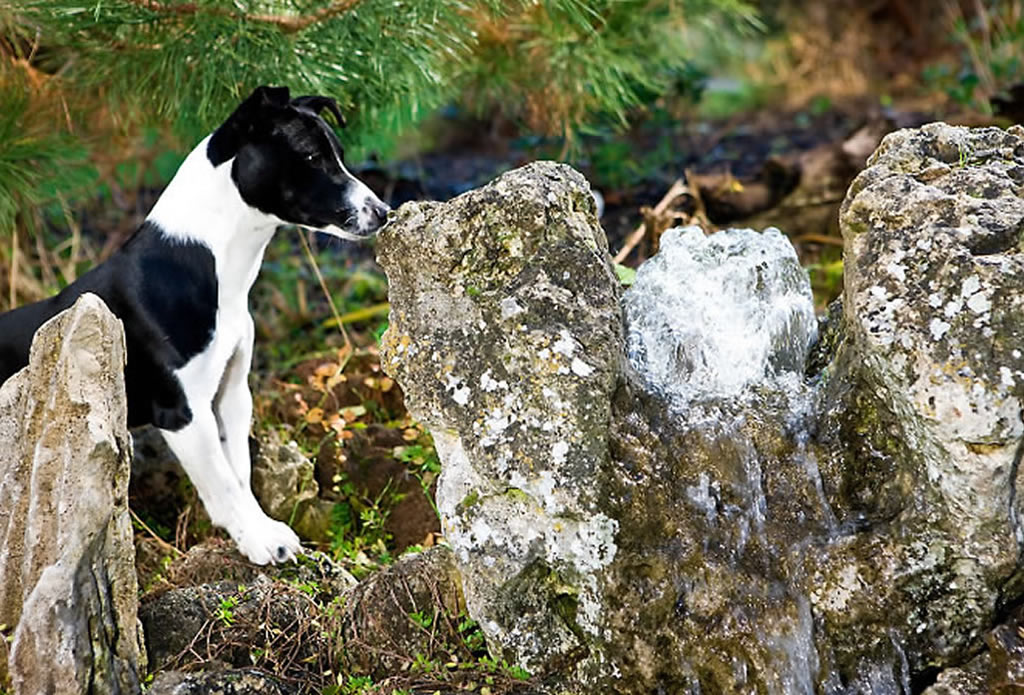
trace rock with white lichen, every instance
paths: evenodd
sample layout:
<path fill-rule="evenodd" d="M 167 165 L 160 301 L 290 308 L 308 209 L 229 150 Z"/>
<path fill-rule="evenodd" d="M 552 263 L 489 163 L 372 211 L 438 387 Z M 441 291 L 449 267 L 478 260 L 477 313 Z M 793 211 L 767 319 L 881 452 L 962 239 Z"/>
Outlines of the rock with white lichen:
<path fill-rule="evenodd" d="M 609 460 L 607 440 L 612 394 L 621 370 L 623 348 L 618 289 L 587 182 L 569 167 L 539 162 L 503 176 L 491 184 L 446 203 L 406 204 L 381 237 L 378 259 L 388 273 L 392 307 L 389 329 L 383 339 L 383 367 L 402 383 L 410 410 L 430 428 L 444 465 L 436 499 L 462 575 L 467 605 L 492 644 L 499 646 L 532 671 L 578 660 L 601 634 L 599 615 L 605 602 L 598 576 L 615 557 L 616 521 L 603 513 L 599 480 Z"/>
<path fill-rule="evenodd" d="M 984 634 L 1024 596 L 1023 532 L 1017 487 L 1024 438 L 1024 129 L 968 129 L 936 124 L 888 135 L 855 182 L 842 209 L 846 272 L 843 302 L 817 333 L 808 284 L 787 241 L 775 231 L 732 230 L 707 238 L 696 230 L 672 230 L 621 301 L 585 181 L 564 165 L 534 163 L 447 203 L 407 204 L 380 237 L 379 254 L 391 285 L 391 324 L 383 342 L 383 366 L 401 383 L 413 413 L 431 428 L 443 462 L 437 500 L 463 582 L 468 611 L 482 626 L 494 651 L 538 673 L 561 674 L 570 691 L 608 692 L 901 693 L 973 680 L 986 667 Z"/>
<path fill-rule="evenodd" d="M 826 488 L 859 531 L 824 549 L 812 569 L 812 604 L 818 623 L 832 636 L 833 660 L 839 671 L 855 671 L 866 653 L 887 654 L 913 674 L 962 661 L 978 644 L 979 635 L 991 626 L 997 614 L 1020 595 L 1022 534 L 1019 486 L 1024 383 L 1024 129 L 971 129 L 938 123 L 888 135 L 852 185 L 840 213 L 845 249 L 843 340 L 831 370 L 826 407 L 842 448 Z"/>

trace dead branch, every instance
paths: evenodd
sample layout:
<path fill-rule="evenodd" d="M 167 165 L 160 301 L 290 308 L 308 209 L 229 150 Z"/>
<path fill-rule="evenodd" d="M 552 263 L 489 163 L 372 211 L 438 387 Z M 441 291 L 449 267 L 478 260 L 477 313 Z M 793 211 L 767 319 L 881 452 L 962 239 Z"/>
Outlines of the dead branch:
<path fill-rule="evenodd" d="M 683 194 L 689 192 L 689 188 L 684 184 L 682 180 L 676 180 L 662 199 L 651 211 L 654 216 L 663 214 L 676 199 Z M 630 253 L 643 239 L 646 233 L 647 226 L 641 223 L 627 239 L 621 250 L 617 253 L 613 259 L 614 263 L 621 263 L 628 257 Z"/>

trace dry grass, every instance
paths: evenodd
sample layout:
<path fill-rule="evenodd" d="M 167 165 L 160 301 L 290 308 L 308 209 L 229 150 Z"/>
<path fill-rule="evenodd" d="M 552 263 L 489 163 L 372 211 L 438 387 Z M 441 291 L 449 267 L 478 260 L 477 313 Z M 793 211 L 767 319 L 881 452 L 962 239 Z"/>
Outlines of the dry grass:
<path fill-rule="evenodd" d="M 12 132 L 21 150 L 13 159 L 0 159 L 0 180 L 7 182 L 7 199 L 13 209 L 9 215 L 0 210 L 0 311 L 41 299 L 76 279 L 81 272 L 111 254 L 139 223 L 139 193 L 145 173 L 152 170 L 154 160 L 168 143 L 147 143 L 138 126 L 137 115 L 112 109 L 105 90 L 84 89 L 64 79 L 66 64 L 60 66 L 38 32 L 22 24 L 7 10 L 0 8 L 0 95 L 17 98 L 17 113 Z M 99 222 L 83 229 L 82 211 L 97 212 L 101 203 L 103 212 L 92 216 Z M 100 203 L 98 191 L 106 191 L 106 199 Z M 26 175 L 35 178 L 32 184 L 24 185 Z M 130 172 L 123 167 L 125 161 L 133 163 Z M 17 166 L 25 167 L 21 174 L 14 171 Z"/>
<path fill-rule="evenodd" d="M 882 95 L 910 97 L 919 93 L 921 71 L 927 64 L 948 51 L 949 19 L 939 11 L 922 11 L 921 4 L 912 0 L 826 0 L 816 3 L 787 3 L 777 17 L 785 29 L 779 37 L 768 41 L 763 58 L 751 64 L 746 71 L 754 84 L 776 85 L 785 107 L 800 108 L 815 96 L 838 100 Z"/>

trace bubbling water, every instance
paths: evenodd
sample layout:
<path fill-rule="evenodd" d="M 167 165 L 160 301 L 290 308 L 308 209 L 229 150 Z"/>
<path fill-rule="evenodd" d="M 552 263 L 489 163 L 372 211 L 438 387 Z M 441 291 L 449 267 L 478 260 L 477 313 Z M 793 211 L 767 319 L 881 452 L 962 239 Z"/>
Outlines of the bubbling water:
<path fill-rule="evenodd" d="M 674 406 L 683 407 L 694 401 L 735 397 L 750 386 L 787 374 L 802 373 L 808 352 L 818 333 L 810 282 L 786 236 L 772 227 L 761 233 L 747 229 L 730 229 L 708 236 L 697 226 L 671 229 L 662 236 L 660 252 L 639 268 L 634 285 L 623 295 L 627 324 L 627 349 L 630 362 L 652 390 L 666 397 Z"/>

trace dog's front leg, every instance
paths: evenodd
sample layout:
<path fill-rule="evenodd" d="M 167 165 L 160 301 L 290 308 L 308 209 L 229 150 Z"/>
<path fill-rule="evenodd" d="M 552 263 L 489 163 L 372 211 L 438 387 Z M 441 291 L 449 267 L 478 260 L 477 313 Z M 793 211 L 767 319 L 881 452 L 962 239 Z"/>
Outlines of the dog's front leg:
<path fill-rule="evenodd" d="M 191 423 L 176 431 L 161 430 L 166 441 L 181 463 L 197 491 L 213 523 L 227 530 L 243 554 L 256 564 L 278 563 L 292 559 L 301 549 L 299 539 L 287 525 L 266 517 L 248 486 L 243 487 L 225 454 L 220 438 L 218 424 L 212 408 L 195 406 Z"/>
<path fill-rule="evenodd" d="M 252 399 L 248 384 L 248 376 L 251 366 L 254 335 L 253 320 L 248 316 L 240 341 L 228 363 L 213 405 L 219 426 L 222 445 L 230 466 L 244 488 L 249 489 L 251 480 L 251 460 L 248 442 L 253 410 Z"/>

